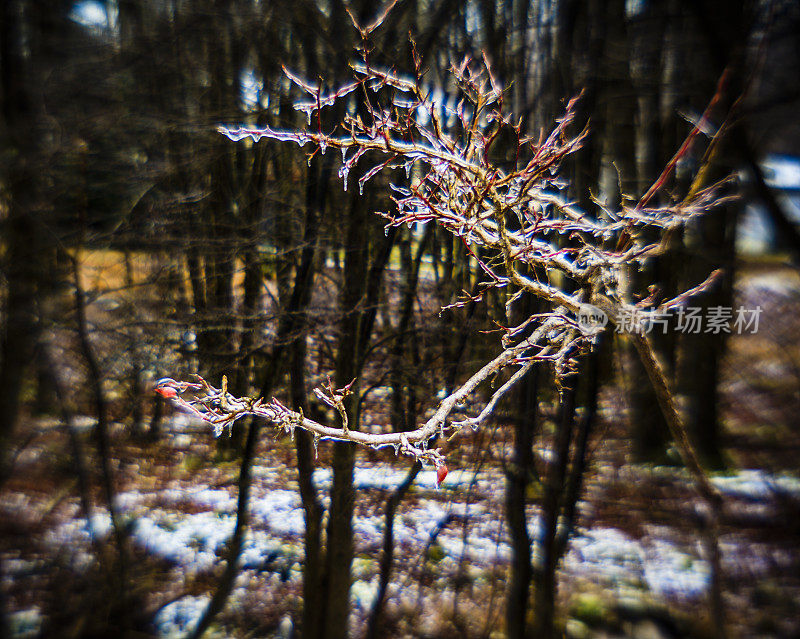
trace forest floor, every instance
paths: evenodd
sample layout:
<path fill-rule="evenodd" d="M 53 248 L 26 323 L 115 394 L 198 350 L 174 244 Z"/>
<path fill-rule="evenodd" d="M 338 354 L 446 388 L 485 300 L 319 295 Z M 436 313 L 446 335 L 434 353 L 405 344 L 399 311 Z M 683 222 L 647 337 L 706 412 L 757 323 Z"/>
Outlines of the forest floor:
<path fill-rule="evenodd" d="M 797 345 L 800 287 L 796 273 L 750 268 L 737 283 L 737 304 L 764 307 L 759 335 L 732 337 L 725 362 L 722 393 L 727 471 L 715 473 L 712 480 L 726 498 L 720 535 L 728 632 L 735 637 L 800 637 L 800 430 L 800 353 Z M 709 598 L 710 571 L 704 548 L 703 509 L 687 473 L 675 467 L 632 464 L 623 395 L 616 387 L 603 392 L 578 525 L 560 568 L 558 612 L 568 637 L 711 637 Z M 505 591 L 511 553 L 504 521 L 504 475 L 501 461 L 512 443 L 500 420 L 493 429 L 466 434 L 447 448 L 451 470 L 441 488 L 436 489 L 434 471 L 422 471 L 398 512 L 395 527 L 396 559 L 385 612 L 387 637 L 502 637 Z M 133 612 L 143 633 L 154 631 L 164 637 L 182 636 L 198 618 L 217 582 L 223 551 L 235 521 L 237 464 L 220 458 L 209 428 L 179 414 L 169 415 L 158 443 L 143 443 L 118 422 L 111 429 L 117 508 L 135 560 L 126 567 Z M 115 584 L 97 561 L 111 544 L 110 520 L 98 489 L 90 491 L 94 505 L 89 522 L 81 511 L 68 434 L 58 419 L 29 419 L 21 430 L 13 474 L 0 491 L 0 556 L 4 591 L 14 637 L 87 637 L 119 610 L 109 609 L 107 589 Z M 288 637 L 300 603 L 304 523 L 291 440 L 264 436 L 257 458 L 251 507 L 252 525 L 242 557 L 242 570 L 228 605 L 209 637 Z M 351 595 L 353 637 L 360 637 L 376 592 L 386 498 L 407 474 L 411 463 L 388 452 L 359 451 L 356 475 L 355 559 Z M 331 480 L 328 444 L 321 443 L 315 482 L 323 495 Z M 375 407 L 364 423 L 384 423 L 390 389 L 378 386 L 373 392 Z M 92 448 L 93 419 L 84 418 L 74 425 L 84 449 Z M 538 509 L 532 505 L 528 517 L 531 537 L 537 538 Z M 545 463 L 549 455 L 545 437 L 538 454 Z"/>

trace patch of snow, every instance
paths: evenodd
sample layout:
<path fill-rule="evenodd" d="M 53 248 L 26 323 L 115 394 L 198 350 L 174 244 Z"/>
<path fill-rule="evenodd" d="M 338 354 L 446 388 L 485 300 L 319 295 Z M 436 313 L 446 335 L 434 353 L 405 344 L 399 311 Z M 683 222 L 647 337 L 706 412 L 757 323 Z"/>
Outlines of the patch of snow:
<path fill-rule="evenodd" d="M 39 636 L 43 619 L 40 610 L 36 607 L 7 614 L 7 623 L 11 639 L 32 639 Z"/>
<path fill-rule="evenodd" d="M 617 529 L 609 528 L 597 528 L 587 531 L 573 540 L 566 559 L 567 568 L 577 573 L 590 573 L 607 579 L 614 583 L 643 583 L 655 594 L 692 598 L 700 596 L 708 589 L 710 578 L 710 569 L 707 563 L 680 550 L 664 539 L 653 539 L 643 543 L 632 539 Z"/>
<path fill-rule="evenodd" d="M 732 475 L 726 476 L 718 476 L 711 479 L 712 483 L 724 494 L 757 502 L 768 500 L 777 493 L 789 494 L 795 497 L 800 497 L 800 479 L 786 475 L 773 475 L 763 470 L 742 470 Z"/>
<path fill-rule="evenodd" d="M 186 449 L 190 447 L 194 442 L 195 444 L 196 439 L 192 434 L 184 433 L 174 433 L 170 439 L 170 442 L 173 447 L 179 449 Z"/>
<path fill-rule="evenodd" d="M 359 608 L 363 610 L 367 610 L 371 609 L 377 595 L 378 589 L 378 576 L 369 581 L 359 580 L 354 581 L 351 587 L 350 595 L 351 605 Z"/>
<path fill-rule="evenodd" d="M 572 539 L 566 559 L 567 567 L 576 572 L 588 572 L 601 575 L 613 582 L 638 582 L 642 580 L 643 574 L 644 552 L 641 545 L 615 528 L 596 528 L 587 531 L 583 534 Z"/>
<path fill-rule="evenodd" d="M 795 279 L 786 276 L 780 273 L 766 273 L 747 277 L 741 284 L 747 297 L 752 297 L 754 292 L 762 292 L 783 297 L 790 297 L 798 293 L 800 287 Z"/>
<path fill-rule="evenodd" d="M 690 598 L 699 597 L 708 589 L 710 582 L 710 568 L 707 562 L 693 557 L 677 549 L 667 541 L 661 540 L 653 540 L 648 546 L 644 563 L 644 579 L 650 590 L 660 595 L 676 596 Z"/>
<path fill-rule="evenodd" d="M 160 636 L 165 639 L 170 639 L 183 636 L 188 632 L 194 629 L 211 599 L 206 596 L 187 596 L 170 603 L 161 609 L 154 618 L 154 624 Z"/>
<path fill-rule="evenodd" d="M 76 506 L 74 510 L 75 515 L 61 524 L 47 531 L 44 537 L 44 543 L 49 546 L 60 548 L 68 548 L 72 551 L 69 559 L 73 568 L 78 571 L 86 570 L 97 558 L 90 548 L 93 539 L 103 539 L 111 532 L 111 520 L 107 512 L 98 512 L 91 515 L 88 522 Z M 120 493 L 114 499 L 120 513 L 131 510 L 143 500 L 143 496 L 135 492 Z M 119 517 L 119 526 L 126 526 L 127 517 Z"/>
<path fill-rule="evenodd" d="M 276 489 L 267 492 L 264 497 L 253 499 L 251 506 L 252 516 L 260 521 L 273 532 L 283 535 L 302 535 L 305 530 L 305 523 L 303 510 L 299 494 L 295 491 Z"/>
<path fill-rule="evenodd" d="M 234 512 L 236 508 L 237 499 L 230 494 L 227 490 L 206 488 L 193 489 L 170 488 L 161 490 L 158 495 L 160 499 L 163 503 L 173 505 L 185 502 L 191 503 L 197 506 L 209 507 L 221 512 Z"/>
<path fill-rule="evenodd" d="M 777 189 L 800 189 L 800 158 L 792 156 L 773 154 L 764 159 L 760 164 L 766 184 L 771 187 Z"/>
<path fill-rule="evenodd" d="M 162 513 L 158 518 L 142 517 L 137 521 L 133 534 L 134 541 L 149 552 L 182 567 L 191 573 L 209 569 L 218 564 L 226 543 L 232 534 L 235 526 L 235 519 L 233 515 L 204 512 L 189 515 L 185 514 Z M 242 569 L 271 570 L 289 569 L 296 561 L 294 554 L 286 545 L 263 530 L 252 529 L 247 532 L 240 559 Z"/>
<path fill-rule="evenodd" d="M 438 533 L 437 542 L 449 557 L 457 559 L 463 556 L 475 562 L 487 562 L 506 561 L 510 556 L 510 548 L 500 533 L 502 526 L 492 517 L 486 517 L 487 511 L 482 505 L 455 503 L 442 503 L 432 500 L 422 500 L 416 507 L 405 513 L 395 522 L 395 537 L 399 543 L 426 544 L 441 525 L 447 523 Z M 465 540 L 462 523 L 465 518 L 469 522 Z M 447 521 L 450 516 L 456 516 L 456 521 Z"/>
<path fill-rule="evenodd" d="M 497 539 L 481 534 L 474 534 L 470 531 L 465 542 L 462 534 L 454 535 L 443 534 L 438 537 L 438 541 L 449 557 L 457 559 L 463 556 L 473 561 L 494 563 L 501 561 L 508 561 L 511 557 L 511 551 L 509 545 Z"/>
<path fill-rule="evenodd" d="M 228 515 L 222 516 L 209 512 L 192 514 L 173 514 L 163 513 L 157 520 L 147 516 L 139 518 L 136 522 L 133 531 L 133 540 L 149 552 L 183 567 L 192 572 L 211 569 L 219 561 L 218 554 L 232 533 L 235 523 L 233 516 Z"/>
<path fill-rule="evenodd" d="M 196 433 L 209 431 L 209 427 L 208 423 L 188 413 L 175 411 L 171 416 L 168 423 L 168 429 L 170 433 Z"/>
<path fill-rule="evenodd" d="M 408 470 L 402 470 L 384 466 L 380 466 L 373 468 L 356 468 L 354 472 L 354 487 L 358 489 L 371 489 L 394 490 L 405 480 L 408 474 Z M 415 484 L 419 479 L 419 475 L 415 479 Z"/>
<path fill-rule="evenodd" d="M 187 499 L 198 505 L 210 507 L 217 511 L 232 512 L 236 510 L 237 500 L 227 490 L 204 488 L 198 491 L 193 491 L 187 494 Z"/>
<path fill-rule="evenodd" d="M 140 505 L 144 500 L 145 496 L 143 493 L 135 491 L 129 491 L 127 492 L 118 493 L 114 498 L 114 504 L 118 511 L 123 512 L 131 511 L 135 507 Z"/>
<path fill-rule="evenodd" d="M 102 31 L 109 28 L 110 17 L 103 3 L 93 0 L 86 0 L 75 4 L 70 12 L 69 17 L 77 23 L 85 27 Z"/>
<path fill-rule="evenodd" d="M 280 481 L 285 475 L 285 471 L 272 466 L 260 465 L 254 465 L 251 472 L 253 477 L 263 480 L 273 480 L 276 482 Z"/>
<path fill-rule="evenodd" d="M 244 570 L 251 569 L 259 570 L 290 569 L 297 559 L 288 546 L 269 536 L 266 532 L 259 530 L 249 530 L 240 558 L 240 565 Z"/>
<path fill-rule="evenodd" d="M 356 539 L 369 542 L 378 540 L 382 538 L 384 527 L 384 517 L 356 517 L 353 523 L 353 529 Z M 397 535 L 398 527 L 396 521 L 395 526 L 395 535 Z"/>
<path fill-rule="evenodd" d="M 442 488 L 451 488 L 467 486 L 473 482 L 476 478 L 476 472 L 471 470 L 450 470 L 441 485 Z M 420 472 L 415 481 L 416 485 L 427 488 L 436 488 L 437 483 L 436 478 L 436 470 L 425 470 Z"/>
<path fill-rule="evenodd" d="M 796 561 L 796 554 L 793 547 L 777 547 L 769 543 L 755 542 L 741 534 L 731 534 L 722 536 L 719 541 L 723 570 L 727 577 L 734 576 L 743 579 L 758 580 L 776 570 L 787 571 L 791 570 Z"/>
<path fill-rule="evenodd" d="M 45 539 L 48 545 L 58 546 L 78 542 L 84 542 L 88 544 L 91 540 L 90 535 L 95 538 L 102 538 L 106 536 L 111 528 L 111 521 L 109 515 L 105 513 L 99 513 L 90 515 L 89 522 L 83 517 L 78 517 L 67 521 L 61 525 L 47 532 Z"/>
<path fill-rule="evenodd" d="M 83 415 L 79 415 L 73 417 L 71 425 L 76 431 L 81 432 L 86 432 L 90 430 L 95 426 L 97 422 L 96 418 L 89 416 Z"/>

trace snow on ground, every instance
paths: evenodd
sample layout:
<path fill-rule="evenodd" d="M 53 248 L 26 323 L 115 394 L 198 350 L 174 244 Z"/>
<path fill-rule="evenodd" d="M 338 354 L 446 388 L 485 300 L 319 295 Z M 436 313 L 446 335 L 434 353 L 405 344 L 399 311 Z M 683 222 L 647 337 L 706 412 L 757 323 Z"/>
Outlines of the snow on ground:
<path fill-rule="evenodd" d="M 209 570 L 218 564 L 227 541 L 233 532 L 235 524 L 235 515 L 210 512 L 187 514 L 161 511 L 150 515 L 139 517 L 132 534 L 134 541 L 152 554 L 181 566 L 188 572 Z M 247 534 L 241 556 L 241 566 L 246 569 L 270 568 L 280 557 L 285 559 L 278 568 L 283 569 L 291 548 L 270 531 L 254 528 Z M 297 532 L 290 529 L 291 535 Z"/>
<path fill-rule="evenodd" d="M 709 586 L 710 572 L 707 562 L 681 551 L 668 541 L 656 538 L 643 542 L 632 539 L 617 529 L 609 528 L 593 528 L 573 538 L 567 557 L 565 569 L 569 572 L 594 576 L 618 587 L 644 585 L 651 591 L 658 594 L 684 598 L 694 598 L 702 595 Z"/>
<path fill-rule="evenodd" d="M 36 607 L 7 614 L 6 622 L 12 637 L 16 639 L 33 639 L 39 636 L 43 620 L 40 610 Z"/>
<path fill-rule="evenodd" d="M 63 524 L 45 533 L 45 541 L 46 545 L 57 548 L 70 548 L 74 550 L 70 558 L 73 569 L 81 571 L 93 562 L 93 556 L 88 549 L 93 539 L 99 539 L 104 537 L 111 531 L 111 518 L 105 513 L 96 513 L 91 515 L 89 522 L 80 515 L 68 520 Z"/>
<path fill-rule="evenodd" d="M 196 626 L 210 599 L 206 596 L 185 596 L 163 607 L 156 615 L 154 619 L 154 625 L 161 636 L 165 639 L 171 639 L 175 637 L 182 637 Z"/>
<path fill-rule="evenodd" d="M 192 514 L 172 513 L 161 511 L 137 518 L 133 532 L 133 538 L 136 543 L 152 554 L 184 567 L 191 572 L 209 570 L 219 562 L 218 554 L 233 531 L 234 523 L 233 517 L 229 515 L 219 515 L 213 512 L 204 512 Z"/>
<path fill-rule="evenodd" d="M 686 598 L 693 598 L 702 596 L 709 586 L 711 574 L 709 563 L 704 560 L 699 559 L 678 549 L 671 543 L 661 539 L 654 539 L 645 544 L 645 557 L 643 565 L 644 580 L 650 590 L 658 594 Z"/>
<path fill-rule="evenodd" d="M 379 583 L 378 577 L 375 577 L 369 581 L 361 580 L 355 580 L 351 587 L 350 598 L 352 606 L 359 608 L 363 611 L 369 611 L 371 608 L 377 596 Z"/>
<path fill-rule="evenodd" d="M 751 298 L 762 299 L 764 294 L 786 298 L 794 296 L 800 291 L 800 286 L 795 278 L 788 277 L 782 273 L 759 273 L 744 277 L 738 287 L 745 300 L 749 305 Z"/>
<path fill-rule="evenodd" d="M 293 535 L 298 536 L 303 535 L 305 528 L 304 515 L 299 494 L 295 491 L 278 489 L 269 491 L 262 497 L 255 498 L 250 506 L 253 518 L 272 531 L 277 534 L 289 536 Z"/>
<path fill-rule="evenodd" d="M 501 494 L 491 489 L 499 480 L 490 473 L 477 477 L 470 470 L 449 473 L 445 487 L 436 491 L 433 470 L 419 474 L 414 484 L 421 489 L 398 511 L 394 529 L 396 543 L 424 559 L 426 548 L 437 545 L 442 569 L 465 558 L 478 568 L 507 562 L 511 552 L 496 499 Z M 235 525 L 236 491 L 194 486 L 185 490 L 171 488 L 158 492 L 121 492 L 116 502 L 137 546 L 180 567 L 189 574 L 211 569 L 218 564 Z M 658 595 L 689 599 L 702 596 L 709 586 L 709 568 L 696 548 L 683 548 L 669 541 L 669 530 L 653 528 L 639 541 L 617 529 L 595 527 L 575 533 L 562 567 L 567 574 L 592 578 L 617 590 L 628 588 L 646 589 Z M 258 481 L 251 501 L 252 527 L 247 536 L 241 560 L 243 569 L 270 574 L 273 579 L 299 579 L 302 558 L 303 510 L 297 490 L 271 488 Z M 800 496 L 800 481 L 788 476 L 773 476 L 761 471 L 744 471 L 712 479 L 716 486 L 731 497 L 760 502 L 768 501 L 776 490 Z M 206 598 L 184 597 L 161 609 L 155 622 L 165 638 L 184 633 L 204 609 Z M 71 543 L 76 550 L 75 566 L 88 565 L 89 526 L 78 516 L 47 533 L 48 542 L 58 547 Z M 357 514 L 354 523 L 357 552 L 373 554 L 381 543 L 384 523 L 381 507 L 370 514 Z M 392 490 L 404 480 L 408 471 L 380 465 L 356 470 L 355 483 L 360 490 Z M 374 563 L 357 575 L 350 595 L 355 608 L 368 610 L 377 592 Z M 109 516 L 99 511 L 91 519 L 91 534 L 98 536 L 109 534 Z M 723 559 L 739 557 L 743 540 L 728 538 L 723 541 Z M 453 495 L 463 498 L 477 479 L 476 495 L 485 497 L 471 503 L 451 501 Z M 330 485 L 330 470 L 320 468 L 313 477 L 319 487 Z M 778 556 L 761 563 L 746 562 L 752 571 L 782 560 Z M 532 538 L 539 534 L 538 518 L 533 512 L 530 517 Z M 189 503 L 201 512 L 181 512 L 174 507 Z M 260 475 L 271 476 L 267 469 Z"/>
<path fill-rule="evenodd" d="M 786 475 L 772 475 L 762 470 L 742 470 L 732 475 L 713 477 L 711 481 L 723 493 L 730 496 L 750 500 L 756 502 L 768 500 L 778 494 L 785 494 L 800 499 L 800 479 Z"/>
<path fill-rule="evenodd" d="M 354 485 L 356 489 L 365 490 L 371 489 L 394 490 L 404 481 L 408 474 L 409 469 L 399 469 L 386 465 L 378 465 L 367 468 L 361 467 L 354 469 Z M 454 470 L 449 472 L 441 486 L 441 489 L 463 487 L 482 478 L 473 471 Z M 436 469 L 420 471 L 414 480 L 413 485 L 418 488 L 427 489 L 437 489 Z M 314 483 L 319 488 L 329 489 L 331 485 L 332 471 L 326 467 L 314 471 Z"/>

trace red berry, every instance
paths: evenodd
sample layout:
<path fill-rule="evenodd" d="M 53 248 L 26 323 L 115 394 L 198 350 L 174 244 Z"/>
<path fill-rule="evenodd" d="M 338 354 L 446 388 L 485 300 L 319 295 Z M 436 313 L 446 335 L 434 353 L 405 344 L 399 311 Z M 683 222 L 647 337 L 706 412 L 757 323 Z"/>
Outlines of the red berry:
<path fill-rule="evenodd" d="M 440 486 L 445 479 L 448 473 L 448 468 L 446 464 L 442 464 L 437 467 L 437 486 Z"/>
<path fill-rule="evenodd" d="M 172 398 L 177 396 L 177 392 L 174 388 L 167 386 L 163 387 L 158 387 L 153 390 L 166 398 Z"/>

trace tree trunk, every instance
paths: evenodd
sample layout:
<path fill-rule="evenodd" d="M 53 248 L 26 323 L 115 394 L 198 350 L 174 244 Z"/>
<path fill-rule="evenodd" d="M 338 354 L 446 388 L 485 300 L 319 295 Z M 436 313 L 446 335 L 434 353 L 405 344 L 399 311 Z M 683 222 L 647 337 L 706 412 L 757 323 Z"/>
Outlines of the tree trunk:
<path fill-rule="evenodd" d="M 533 444 L 538 426 L 537 412 L 539 389 L 539 367 L 535 365 L 520 383 L 517 392 L 517 413 L 515 422 L 513 458 L 506 471 L 506 519 L 508 524 L 512 550 L 511 573 L 507 594 L 506 613 L 506 631 L 509 639 L 525 639 L 527 635 L 527 618 L 530 586 L 533 576 L 531 548 L 526 509 L 528 488 L 536 473 L 533 452 Z"/>
<path fill-rule="evenodd" d="M 538 542 L 538 554 L 540 558 L 534 572 L 535 589 L 534 596 L 534 620 L 536 636 L 542 639 L 552 639 L 556 636 L 555 617 L 555 605 L 557 590 L 556 572 L 560 558 L 557 540 L 559 517 L 564 499 L 564 488 L 568 470 L 570 447 L 575 428 L 575 399 L 576 389 L 570 385 L 576 383 L 577 379 L 573 377 L 563 380 L 564 387 L 561 393 L 560 415 L 554 440 L 553 459 L 548 464 L 544 488 L 544 497 L 542 503 L 541 530 Z"/>
<path fill-rule="evenodd" d="M 47 262 L 44 240 L 50 233 L 41 226 L 51 213 L 43 201 L 43 186 L 40 182 L 46 170 L 44 153 L 39 147 L 43 131 L 33 104 L 29 85 L 43 70 L 34 66 L 42 63 L 35 50 L 28 56 L 25 49 L 36 41 L 29 43 L 31 25 L 26 25 L 24 11 L 13 2 L 2 2 L 0 8 L 0 96 L 6 135 L 4 142 L 10 147 L 9 157 L 14 159 L 2 176 L 8 200 L 8 212 L 3 224 L 4 245 L 3 268 L 6 288 L 4 329 L 0 341 L 0 479 L 5 476 L 10 439 L 14 431 L 20 408 L 20 395 L 34 351 L 40 328 L 36 302 L 44 276 L 44 266 Z M 45 12 L 54 10 L 51 6 Z"/>

